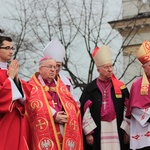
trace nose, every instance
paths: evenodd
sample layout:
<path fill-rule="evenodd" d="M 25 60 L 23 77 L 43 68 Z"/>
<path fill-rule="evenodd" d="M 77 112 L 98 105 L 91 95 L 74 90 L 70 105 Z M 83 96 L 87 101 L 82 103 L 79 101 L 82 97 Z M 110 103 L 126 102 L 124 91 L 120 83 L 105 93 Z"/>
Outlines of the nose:
<path fill-rule="evenodd" d="M 108 66 L 108 69 L 111 70 L 112 70 L 112 66 Z"/>
<path fill-rule="evenodd" d="M 113 69 L 110 67 L 108 68 L 108 72 L 112 72 Z"/>
<path fill-rule="evenodd" d="M 53 71 L 57 70 L 56 69 L 54 66 L 50 69 Z"/>
<path fill-rule="evenodd" d="M 14 52 L 11 48 L 9 51 L 10 54 L 13 54 Z"/>

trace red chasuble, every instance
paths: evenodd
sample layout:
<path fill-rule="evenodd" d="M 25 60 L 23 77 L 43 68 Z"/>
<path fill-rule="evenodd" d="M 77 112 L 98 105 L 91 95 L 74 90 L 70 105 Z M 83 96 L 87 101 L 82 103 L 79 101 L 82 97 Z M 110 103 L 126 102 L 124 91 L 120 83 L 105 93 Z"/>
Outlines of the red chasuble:
<path fill-rule="evenodd" d="M 64 131 L 62 147 L 60 145 L 57 133 L 56 126 L 55 122 L 54 121 L 50 107 L 54 108 L 55 107 L 49 105 L 53 104 L 48 102 L 48 101 L 52 101 L 52 98 L 49 93 L 49 87 L 47 86 L 43 86 L 39 81 L 37 78 L 39 74 L 40 73 L 37 73 L 31 78 L 30 83 L 34 86 L 31 92 L 31 98 L 27 104 L 27 111 L 31 127 L 31 134 L 33 138 L 33 150 L 46 150 L 44 149 L 51 150 L 83 150 L 82 133 L 81 119 L 80 112 L 79 108 L 76 103 L 73 99 L 70 93 L 67 88 L 59 78 L 58 78 L 56 87 L 56 91 L 59 97 L 61 103 L 64 109 L 64 110 L 68 116 L 68 122 L 64 124 Z"/>
<path fill-rule="evenodd" d="M 25 110 L 24 107 L 18 100 L 12 101 L 12 87 L 7 75 L 7 70 L 1 70 L 0 68 L 0 149 L 3 150 L 28 150 L 29 146 L 28 148 L 27 129 L 27 121 L 24 115 L 25 114 Z M 22 81 L 21 80 L 22 86 L 22 87 L 26 87 L 22 90 L 27 93 L 25 93 L 27 97 L 30 95 L 30 90 L 31 86 L 28 86 L 28 84 Z"/>

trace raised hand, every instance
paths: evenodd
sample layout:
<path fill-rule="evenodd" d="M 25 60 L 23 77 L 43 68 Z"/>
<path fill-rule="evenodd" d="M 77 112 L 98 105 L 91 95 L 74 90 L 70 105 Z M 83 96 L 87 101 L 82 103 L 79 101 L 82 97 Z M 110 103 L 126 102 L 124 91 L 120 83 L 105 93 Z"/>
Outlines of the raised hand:
<path fill-rule="evenodd" d="M 18 62 L 17 60 L 12 60 L 9 66 L 9 68 L 8 72 L 7 72 L 9 77 L 13 79 L 18 76 L 18 71 L 19 67 Z"/>

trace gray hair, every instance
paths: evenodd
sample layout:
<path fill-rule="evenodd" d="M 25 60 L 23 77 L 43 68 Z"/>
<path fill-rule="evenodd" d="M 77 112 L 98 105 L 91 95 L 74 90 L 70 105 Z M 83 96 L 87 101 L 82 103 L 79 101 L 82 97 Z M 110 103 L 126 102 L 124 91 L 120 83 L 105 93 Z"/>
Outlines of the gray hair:
<path fill-rule="evenodd" d="M 53 60 L 56 61 L 52 58 L 48 57 L 44 57 L 40 60 L 39 65 L 39 69 L 45 61 L 49 60 Z"/>

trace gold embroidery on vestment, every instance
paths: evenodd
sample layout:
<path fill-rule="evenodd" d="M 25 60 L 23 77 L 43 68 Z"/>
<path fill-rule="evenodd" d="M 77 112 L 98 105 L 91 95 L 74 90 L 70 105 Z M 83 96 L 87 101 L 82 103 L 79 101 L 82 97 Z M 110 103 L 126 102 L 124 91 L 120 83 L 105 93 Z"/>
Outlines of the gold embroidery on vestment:
<path fill-rule="evenodd" d="M 40 150 L 44 150 L 48 149 L 49 150 L 53 148 L 54 146 L 54 144 L 52 140 L 48 138 L 44 137 L 46 138 L 42 138 L 38 144 L 38 146 Z"/>
<path fill-rule="evenodd" d="M 48 127 L 48 123 L 47 119 L 43 118 L 44 117 L 39 117 L 39 119 L 38 117 L 36 121 L 37 121 L 35 124 L 36 129 L 38 132 L 42 132 L 43 131 Z"/>
<path fill-rule="evenodd" d="M 41 100 L 35 99 L 31 101 L 29 105 L 29 109 L 32 111 L 36 110 L 40 110 L 43 106 L 43 104 Z"/>
<path fill-rule="evenodd" d="M 70 121 L 70 125 L 73 130 L 78 130 L 76 129 L 78 128 L 77 121 L 73 119 Z"/>
<path fill-rule="evenodd" d="M 75 108 L 75 107 L 72 103 L 68 102 L 67 101 L 66 106 L 69 110 L 76 111 Z"/>
<path fill-rule="evenodd" d="M 74 139 L 70 138 L 66 141 L 67 143 L 67 147 L 72 150 L 76 150 L 76 141 L 75 143 Z"/>

